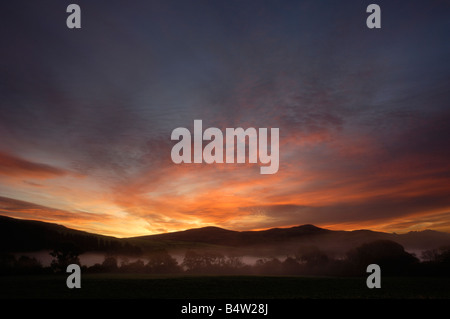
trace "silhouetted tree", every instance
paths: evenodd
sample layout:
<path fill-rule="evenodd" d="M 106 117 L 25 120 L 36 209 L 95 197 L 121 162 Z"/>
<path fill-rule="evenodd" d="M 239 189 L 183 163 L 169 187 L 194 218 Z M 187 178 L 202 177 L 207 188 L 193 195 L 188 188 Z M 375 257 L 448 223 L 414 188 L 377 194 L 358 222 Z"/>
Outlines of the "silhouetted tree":
<path fill-rule="evenodd" d="M 297 252 L 296 258 L 300 263 L 305 264 L 309 267 L 316 267 L 328 263 L 329 259 L 328 255 L 324 252 L 320 250 L 317 246 L 305 246 L 301 248 L 300 249 L 298 253 Z"/>
<path fill-rule="evenodd" d="M 106 256 L 102 264 L 103 271 L 108 272 L 114 272 L 118 270 L 118 263 L 116 258 L 112 256 Z"/>
<path fill-rule="evenodd" d="M 243 270 L 246 266 L 242 260 L 242 258 L 238 256 L 229 256 L 225 263 L 229 271 L 230 270 L 233 272 L 235 272 L 239 270 Z"/>
<path fill-rule="evenodd" d="M 129 258 L 125 256 L 126 257 L 122 257 L 122 259 L 120 267 L 121 269 L 125 267 L 130 263 Z"/>
<path fill-rule="evenodd" d="M 382 273 L 385 275 L 400 275 L 410 273 L 412 265 L 418 262 L 418 259 L 404 250 L 403 246 L 395 242 L 388 240 L 380 240 L 364 244 L 348 252 L 347 259 L 353 269 L 359 274 L 366 274 L 366 267 L 370 264 L 378 264 L 381 268 Z"/>
<path fill-rule="evenodd" d="M 187 272 L 204 273 L 224 273 L 230 270 L 230 266 L 234 263 L 235 266 L 239 263 L 237 259 L 228 259 L 222 254 L 214 252 L 205 252 L 201 254 L 191 250 L 186 252 L 182 265 L 186 270 Z"/>
<path fill-rule="evenodd" d="M 53 250 L 50 254 L 54 258 L 51 263 L 51 268 L 56 272 L 65 272 L 69 264 L 80 264 L 79 255 L 81 250 L 72 243 L 64 243 L 57 248 Z"/>
<path fill-rule="evenodd" d="M 202 264 L 202 259 L 201 255 L 194 251 L 190 250 L 187 250 L 185 254 L 182 264 L 182 266 L 187 270 L 185 271 L 191 272 L 200 269 Z"/>
<path fill-rule="evenodd" d="M 423 261 L 420 266 L 420 272 L 422 275 L 443 276 L 450 276 L 450 247 L 443 247 L 443 248 L 424 251 L 422 254 Z"/>
<path fill-rule="evenodd" d="M 163 250 L 152 253 L 149 257 L 149 260 L 146 266 L 149 272 L 154 273 L 175 273 L 181 271 L 181 269 L 176 259 L 169 255 L 166 250 Z"/>
<path fill-rule="evenodd" d="M 440 252 L 437 257 L 437 261 L 442 263 L 446 265 L 450 265 L 450 247 L 445 247 L 440 249 Z"/>
<path fill-rule="evenodd" d="M 328 274 L 332 266 L 333 260 L 323 251 L 318 247 L 314 245 L 303 245 L 299 247 L 294 259 L 299 263 L 300 267 L 300 273 L 305 274 Z"/>
<path fill-rule="evenodd" d="M 438 249 L 431 249 L 422 252 L 421 257 L 424 261 L 429 262 L 434 262 L 439 260 L 440 254 Z"/>
<path fill-rule="evenodd" d="M 144 262 L 141 260 L 139 259 L 133 262 L 130 262 L 126 264 L 122 264 L 121 268 L 119 269 L 123 272 L 130 273 L 142 273 L 146 270 Z"/>
<path fill-rule="evenodd" d="M 219 269 L 224 267 L 226 263 L 225 262 L 225 256 L 219 253 L 213 252 L 205 252 L 203 256 L 203 264 L 204 268 L 212 270 L 219 270 Z"/>

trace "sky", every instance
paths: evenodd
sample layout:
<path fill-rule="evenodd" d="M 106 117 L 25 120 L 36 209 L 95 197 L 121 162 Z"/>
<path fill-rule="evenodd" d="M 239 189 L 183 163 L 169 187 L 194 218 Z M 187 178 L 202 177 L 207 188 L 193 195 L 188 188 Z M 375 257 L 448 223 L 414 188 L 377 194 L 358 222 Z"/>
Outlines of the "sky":
<path fill-rule="evenodd" d="M 40 220 L 90 232 L 121 237 L 137 236 L 209 226 L 216 226 L 234 230 L 254 230 L 310 224 L 330 229 L 348 230 L 363 229 L 400 233 L 429 229 L 450 232 L 450 2 L 446 0 L 409 1 L 313 0 L 280 1 L 248 0 L 91 1 L 20 0 L 1 3 L 0 16 L 0 214 L 17 218 Z M 174 163 L 171 158 L 171 131 L 184 126 L 192 132 L 195 119 L 201 119 L 205 128 L 279 128 L 279 170 L 275 175 L 260 174 L 260 164 Z M 81 29 L 68 29 L 66 8 L 72 2 L 81 7 Z M 366 8 L 372 2 L 381 7 L 381 29 L 368 29 Z"/>

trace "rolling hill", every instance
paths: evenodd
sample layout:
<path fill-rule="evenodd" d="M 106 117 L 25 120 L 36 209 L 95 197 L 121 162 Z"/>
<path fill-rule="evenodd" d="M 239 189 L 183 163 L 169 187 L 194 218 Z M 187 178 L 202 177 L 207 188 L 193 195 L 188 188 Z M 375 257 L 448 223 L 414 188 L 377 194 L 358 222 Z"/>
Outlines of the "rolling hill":
<path fill-rule="evenodd" d="M 146 236 L 136 237 L 145 240 L 167 240 L 183 242 L 197 242 L 209 244 L 234 247 L 258 245 L 266 245 L 270 243 L 274 244 L 299 239 L 303 237 L 309 237 L 327 234 L 332 231 L 317 227 L 313 225 L 304 225 L 290 228 L 275 228 L 259 231 L 236 231 L 228 230 L 217 227 L 207 227 L 190 229 L 183 231 Z"/>
<path fill-rule="evenodd" d="M 72 229 L 57 224 L 28 220 L 22 220 L 8 217 L 0 216 L 0 252 L 19 252 L 49 250 L 57 248 L 61 243 L 73 243 L 83 251 L 111 252 L 121 254 L 136 255 L 157 249 L 163 248 L 170 251 L 192 249 L 223 249 L 237 251 L 244 253 L 253 252 L 257 253 L 268 252 L 282 254 L 294 253 L 301 246 L 316 246 L 323 250 L 336 253 L 342 253 L 361 244 L 381 239 L 396 241 L 410 251 L 421 251 L 450 245 L 450 234 L 434 231 L 411 232 L 403 234 L 394 234 L 367 230 L 345 231 L 336 231 L 320 228 L 313 225 L 304 225 L 288 228 L 275 228 L 259 231 L 236 231 L 228 230 L 217 227 L 206 227 L 168 233 L 128 238 L 118 238 L 90 233 Z"/>
<path fill-rule="evenodd" d="M 133 245 L 126 241 L 113 237 L 100 235 L 68 228 L 64 226 L 56 224 L 38 221 L 17 219 L 0 215 L 0 252 L 29 252 L 47 250 L 53 250 L 66 243 L 73 243 L 81 252 L 88 251 L 115 252 L 126 252 L 132 254 L 139 254 L 141 251 L 139 247 Z"/>

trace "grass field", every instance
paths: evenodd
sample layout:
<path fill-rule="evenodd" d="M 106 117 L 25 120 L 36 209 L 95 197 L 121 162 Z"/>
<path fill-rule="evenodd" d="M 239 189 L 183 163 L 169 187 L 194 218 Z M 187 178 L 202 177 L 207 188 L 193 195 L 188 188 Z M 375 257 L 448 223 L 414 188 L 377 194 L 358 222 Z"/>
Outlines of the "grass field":
<path fill-rule="evenodd" d="M 133 274 L 87 274 L 81 276 L 81 289 L 69 289 L 66 285 L 66 277 L 59 275 L 48 275 L 0 277 L 0 299 L 28 299 L 32 298 L 46 299 L 50 298 L 69 299 L 75 298 L 92 299 L 185 299 L 284 299 L 357 299 L 361 298 L 368 299 L 429 299 L 445 299 L 450 298 L 450 278 L 413 278 L 405 277 L 383 278 L 381 289 L 370 289 L 366 287 L 365 278 L 306 277 L 284 276 L 161 276 Z"/>

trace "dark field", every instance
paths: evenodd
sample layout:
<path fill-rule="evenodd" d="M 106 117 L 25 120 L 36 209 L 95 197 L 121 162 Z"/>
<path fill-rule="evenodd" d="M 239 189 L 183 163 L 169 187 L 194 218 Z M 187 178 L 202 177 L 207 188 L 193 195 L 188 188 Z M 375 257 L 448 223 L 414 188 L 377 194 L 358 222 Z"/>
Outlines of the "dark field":
<path fill-rule="evenodd" d="M 81 276 L 81 289 L 70 289 L 66 287 L 66 277 L 59 275 L 47 275 L 4 277 L 0 277 L 0 299 L 42 299 L 55 298 L 70 299 L 74 298 L 93 299 L 188 299 L 335 299 L 450 299 L 450 278 L 398 277 L 382 278 L 380 289 L 370 289 L 366 287 L 366 278 L 307 277 L 293 276 L 164 276 L 133 274 L 87 274 Z"/>

